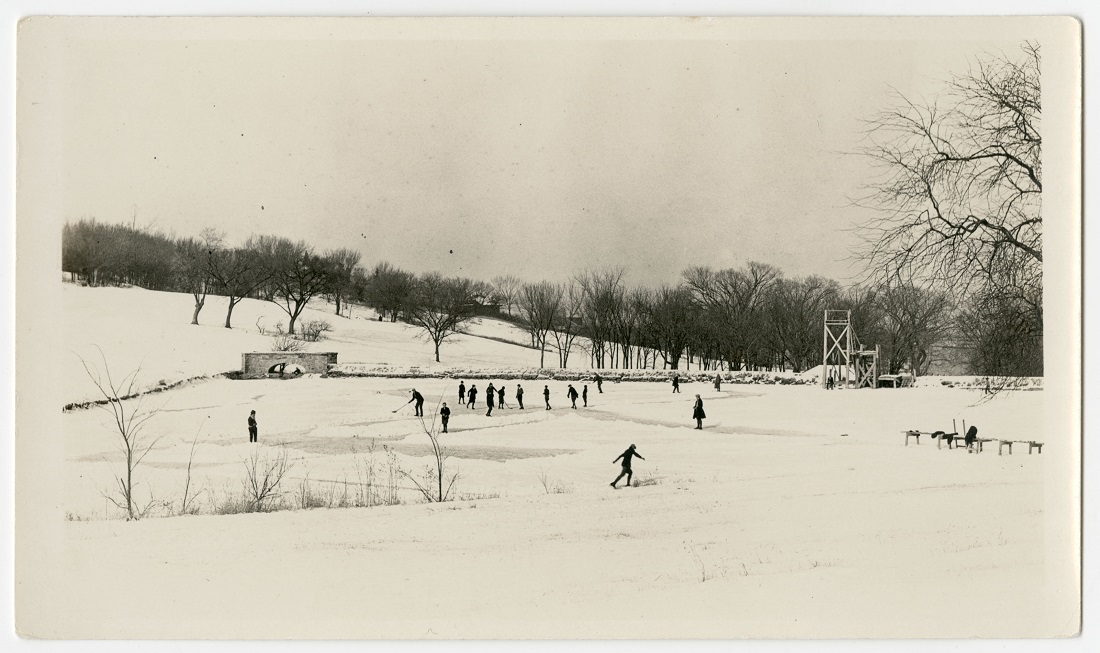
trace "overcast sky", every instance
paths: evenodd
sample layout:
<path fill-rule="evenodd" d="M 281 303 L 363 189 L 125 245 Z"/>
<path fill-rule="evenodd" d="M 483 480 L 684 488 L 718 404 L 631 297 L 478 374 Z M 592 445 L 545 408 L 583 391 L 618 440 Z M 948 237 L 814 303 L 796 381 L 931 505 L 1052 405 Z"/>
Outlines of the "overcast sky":
<path fill-rule="evenodd" d="M 484 279 L 509 272 L 527 280 L 559 280 L 582 268 L 622 264 L 637 283 L 675 282 L 688 265 L 736 267 L 752 259 L 774 264 L 791 276 L 818 273 L 844 281 L 856 272 L 848 259 L 855 236 L 848 230 L 867 215 L 847 204 L 871 173 L 865 160 L 849 154 L 859 147 L 862 120 L 885 105 L 889 87 L 917 96 L 933 93 L 950 71 L 960 71 L 981 50 L 1014 48 L 1015 43 L 898 41 L 360 40 L 217 40 L 102 38 L 66 43 L 50 72 L 65 101 L 56 124 L 60 140 L 58 204 L 66 219 L 131 220 L 186 236 L 216 225 L 235 243 L 256 232 L 307 240 L 318 248 L 353 247 L 362 252 L 364 265 L 386 260 L 415 272 L 432 270 Z"/>

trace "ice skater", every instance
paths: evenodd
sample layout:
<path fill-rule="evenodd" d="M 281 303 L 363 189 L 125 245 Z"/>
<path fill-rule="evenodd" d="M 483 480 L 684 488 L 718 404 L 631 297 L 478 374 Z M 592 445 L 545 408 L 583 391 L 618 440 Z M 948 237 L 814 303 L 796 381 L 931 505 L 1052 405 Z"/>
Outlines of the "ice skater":
<path fill-rule="evenodd" d="M 702 430 L 702 420 L 706 418 L 706 416 L 703 407 L 703 402 L 699 394 L 697 394 L 693 412 L 693 417 L 697 422 L 696 430 Z"/>
<path fill-rule="evenodd" d="M 672 393 L 680 393 L 680 382 L 678 374 L 673 376 L 672 381 Z"/>
<path fill-rule="evenodd" d="M 468 409 L 474 408 L 476 404 L 476 400 L 477 390 L 475 384 L 471 384 L 467 396 L 468 401 L 467 406 Z"/>
<path fill-rule="evenodd" d="M 465 404 L 466 387 L 463 381 L 460 381 L 458 388 L 458 396 L 459 404 L 461 405 Z"/>
<path fill-rule="evenodd" d="M 491 416 L 497 396 L 494 385 L 490 382 L 486 390 L 487 411 L 485 416 Z"/>
<path fill-rule="evenodd" d="M 633 457 L 635 456 L 642 460 L 646 460 L 636 450 L 636 446 L 632 443 L 628 449 L 613 461 L 613 463 L 618 462 L 621 458 L 621 472 L 617 478 L 609 485 L 617 489 L 617 482 L 625 476 L 627 477 L 626 487 L 631 487 L 632 473 L 631 462 Z"/>
<path fill-rule="evenodd" d="M 545 404 L 545 410 L 551 410 L 551 406 L 549 400 L 550 396 L 550 392 L 548 388 L 548 385 L 544 385 L 544 392 L 543 392 Z"/>
<path fill-rule="evenodd" d="M 450 410 L 445 401 L 442 405 L 440 412 L 442 425 L 442 433 L 448 433 L 448 426 L 450 414 Z"/>
<path fill-rule="evenodd" d="M 599 373 L 594 374 L 594 381 L 597 386 L 598 393 L 602 393 L 602 379 Z"/>
<path fill-rule="evenodd" d="M 716 391 L 721 391 L 721 386 L 722 380 L 720 374 L 716 374 L 714 381 L 714 387 Z"/>
<path fill-rule="evenodd" d="M 252 410 L 248 419 L 249 442 L 258 442 L 258 424 L 255 416 L 257 411 Z"/>
<path fill-rule="evenodd" d="M 414 410 L 415 408 L 414 416 L 423 417 L 423 411 L 424 397 L 416 389 L 412 389 L 412 397 L 406 405 L 415 401 Z"/>
<path fill-rule="evenodd" d="M 521 385 L 517 383 L 516 392 L 516 398 L 518 405 L 521 410 L 524 409 L 523 402 L 523 395 L 524 391 Z"/>
<path fill-rule="evenodd" d="M 572 405 L 571 408 L 576 410 L 576 401 L 579 395 L 574 387 L 569 383 L 567 392 L 567 396 L 571 401 Z"/>
<path fill-rule="evenodd" d="M 586 383 L 583 387 L 582 391 L 582 395 L 583 403 L 584 407 L 587 407 L 587 404 L 588 388 Z"/>
<path fill-rule="evenodd" d="M 498 390 L 498 407 L 502 409 L 505 408 L 505 387 L 503 384 Z"/>

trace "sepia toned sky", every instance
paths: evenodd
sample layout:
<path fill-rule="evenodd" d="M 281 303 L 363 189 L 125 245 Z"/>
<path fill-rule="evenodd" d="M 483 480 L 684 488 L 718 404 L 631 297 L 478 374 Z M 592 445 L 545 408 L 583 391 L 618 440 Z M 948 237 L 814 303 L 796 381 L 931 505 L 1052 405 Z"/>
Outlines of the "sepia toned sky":
<path fill-rule="evenodd" d="M 584 267 L 623 265 L 633 283 L 675 282 L 686 265 L 734 267 L 753 259 L 773 264 L 793 276 L 816 273 L 846 281 L 860 270 L 851 264 L 852 227 L 868 215 L 847 203 L 872 172 L 858 150 L 863 120 L 887 103 L 889 87 L 916 96 L 932 94 L 950 71 L 962 71 L 976 52 L 1014 48 L 1016 42 L 735 40 L 431 40 L 134 38 L 71 39 L 52 52 L 53 101 L 58 142 L 56 208 L 67 221 L 89 216 L 108 222 L 131 221 L 187 236 L 216 225 L 237 243 L 252 233 L 273 233 L 325 247 L 356 247 L 368 265 L 384 259 L 415 272 L 432 270 L 484 279 L 509 272 L 527 280 L 559 280 Z"/>

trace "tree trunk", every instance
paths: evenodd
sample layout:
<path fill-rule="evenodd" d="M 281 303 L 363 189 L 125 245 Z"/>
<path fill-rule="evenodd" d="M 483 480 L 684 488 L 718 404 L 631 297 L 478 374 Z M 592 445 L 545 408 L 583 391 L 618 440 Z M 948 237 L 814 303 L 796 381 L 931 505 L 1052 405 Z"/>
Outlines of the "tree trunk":
<path fill-rule="evenodd" d="M 435 360 L 437 363 L 440 362 L 439 351 L 440 343 L 437 339 L 434 343 L 435 345 Z"/>
<path fill-rule="evenodd" d="M 232 297 L 230 297 L 229 306 L 227 313 L 225 324 L 225 328 L 231 328 L 231 319 L 232 313 L 236 303 Z"/>
<path fill-rule="evenodd" d="M 339 316 L 341 315 L 341 297 L 339 293 L 335 293 L 335 303 L 336 315 Z"/>
<path fill-rule="evenodd" d="M 192 325 L 199 325 L 198 318 L 199 314 L 204 305 L 205 297 L 200 298 L 198 295 L 195 295 L 195 306 L 193 314 Z"/>

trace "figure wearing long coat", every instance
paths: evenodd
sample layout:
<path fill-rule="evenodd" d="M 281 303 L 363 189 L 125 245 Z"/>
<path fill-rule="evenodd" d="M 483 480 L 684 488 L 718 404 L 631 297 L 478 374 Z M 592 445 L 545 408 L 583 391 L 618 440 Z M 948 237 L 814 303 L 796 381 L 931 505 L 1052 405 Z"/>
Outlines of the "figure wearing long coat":
<path fill-rule="evenodd" d="M 697 393 L 692 416 L 697 422 L 697 426 L 695 427 L 698 431 L 702 429 L 702 420 L 706 418 L 706 415 L 703 408 L 703 402 L 700 396 Z"/>

